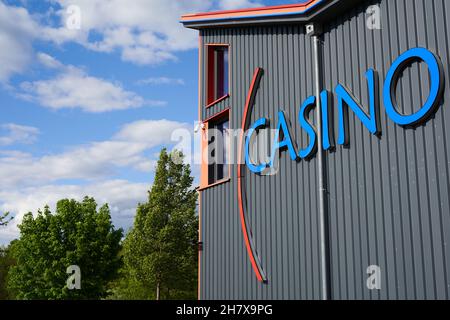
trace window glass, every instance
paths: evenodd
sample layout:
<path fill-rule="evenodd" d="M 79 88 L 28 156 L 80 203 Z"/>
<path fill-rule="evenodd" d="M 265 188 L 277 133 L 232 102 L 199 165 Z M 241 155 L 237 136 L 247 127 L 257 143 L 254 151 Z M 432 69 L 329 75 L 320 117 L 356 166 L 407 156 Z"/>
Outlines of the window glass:
<path fill-rule="evenodd" d="M 224 179 L 228 178 L 230 174 L 229 169 L 230 146 L 229 119 L 222 119 L 222 120 L 214 123 L 210 123 L 209 128 L 209 132 L 210 134 L 208 143 L 210 159 L 208 169 L 208 179 L 209 184 L 213 184 Z"/>
<path fill-rule="evenodd" d="M 224 46 L 210 46 L 208 53 L 208 69 L 208 103 L 211 103 L 225 96 L 229 93 L 229 56 L 228 47 Z"/>

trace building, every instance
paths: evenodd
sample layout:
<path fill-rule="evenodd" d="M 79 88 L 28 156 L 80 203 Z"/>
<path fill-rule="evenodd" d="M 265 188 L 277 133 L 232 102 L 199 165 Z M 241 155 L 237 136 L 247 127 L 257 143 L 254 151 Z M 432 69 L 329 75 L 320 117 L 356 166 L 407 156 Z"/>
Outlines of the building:
<path fill-rule="evenodd" d="M 204 151 L 209 152 L 213 142 L 209 133 L 213 128 L 220 132 L 243 128 L 246 132 L 224 144 L 218 156 L 226 159 L 234 146 L 244 163 L 203 162 L 200 195 L 201 231 L 199 262 L 199 299 L 450 299 L 450 92 L 449 88 L 450 38 L 450 4 L 445 0 L 310 0 L 300 4 L 185 15 L 181 21 L 185 27 L 198 29 L 200 37 L 200 92 L 199 115 L 202 123 Z M 258 141 L 270 128 L 278 135 L 266 148 Z M 255 150 L 267 150 L 265 159 L 255 156 Z"/>

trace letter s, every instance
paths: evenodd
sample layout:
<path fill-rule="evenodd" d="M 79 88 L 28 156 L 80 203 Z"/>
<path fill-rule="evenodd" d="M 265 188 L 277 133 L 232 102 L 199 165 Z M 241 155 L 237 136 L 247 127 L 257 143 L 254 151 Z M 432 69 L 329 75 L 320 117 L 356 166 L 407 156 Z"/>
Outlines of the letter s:
<path fill-rule="evenodd" d="M 316 96 L 311 96 L 304 102 L 299 113 L 299 121 L 300 125 L 306 132 L 310 138 L 309 146 L 304 149 L 300 150 L 299 155 L 302 159 L 308 158 L 312 157 L 317 149 L 317 135 L 315 129 L 311 123 L 307 119 L 307 112 L 316 105 Z"/>

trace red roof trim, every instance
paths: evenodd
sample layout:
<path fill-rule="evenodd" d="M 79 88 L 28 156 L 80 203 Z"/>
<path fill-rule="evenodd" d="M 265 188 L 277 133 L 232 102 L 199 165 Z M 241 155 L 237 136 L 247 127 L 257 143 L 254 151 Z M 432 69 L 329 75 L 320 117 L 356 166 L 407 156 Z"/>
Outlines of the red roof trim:
<path fill-rule="evenodd" d="M 207 12 L 191 14 L 183 15 L 180 22 L 186 22 L 200 20 L 219 19 L 223 19 L 239 17 L 247 17 L 252 16 L 256 17 L 265 15 L 289 13 L 293 13 L 297 12 L 302 13 L 306 10 L 315 5 L 323 1 L 324 0 L 308 0 L 307 2 L 299 4 L 291 4 L 271 6 L 252 8 L 243 9 L 237 10 L 226 10 L 211 12 Z"/>

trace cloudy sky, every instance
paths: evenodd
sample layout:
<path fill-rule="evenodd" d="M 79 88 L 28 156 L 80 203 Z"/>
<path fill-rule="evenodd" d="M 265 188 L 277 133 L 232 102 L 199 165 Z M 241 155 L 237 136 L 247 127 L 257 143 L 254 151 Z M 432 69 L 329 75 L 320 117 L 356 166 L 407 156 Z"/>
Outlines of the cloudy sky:
<path fill-rule="evenodd" d="M 0 0 L 0 212 L 11 212 L 16 218 L 8 227 L 0 229 L 0 244 L 5 244 L 18 236 L 17 226 L 24 213 L 37 210 L 47 204 L 53 209 L 57 199 L 68 198 L 80 199 L 86 195 L 95 197 L 100 204 L 109 203 L 113 213 L 114 224 L 126 230 L 132 225 L 136 204 L 146 200 L 146 192 L 150 188 L 158 152 L 164 146 L 171 148 L 177 143 L 171 140 L 173 130 L 185 129 L 192 131 L 197 114 L 197 33 L 183 28 L 178 21 L 181 14 L 210 10 L 240 8 L 302 1 L 249 0 L 28 0 Z M 81 20 L 75 19 L 79 7 Z"/>

